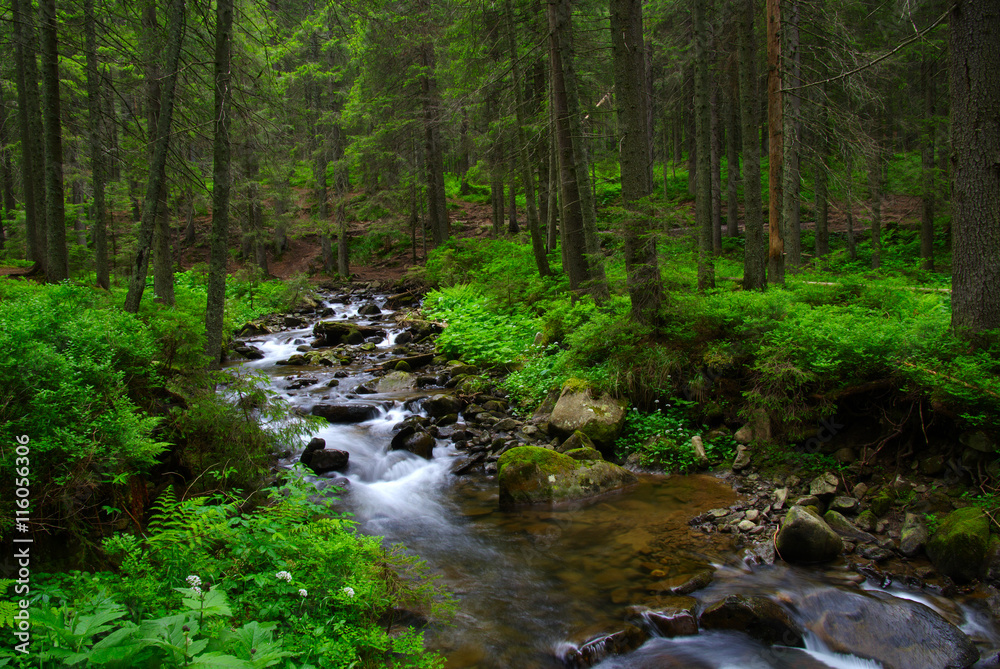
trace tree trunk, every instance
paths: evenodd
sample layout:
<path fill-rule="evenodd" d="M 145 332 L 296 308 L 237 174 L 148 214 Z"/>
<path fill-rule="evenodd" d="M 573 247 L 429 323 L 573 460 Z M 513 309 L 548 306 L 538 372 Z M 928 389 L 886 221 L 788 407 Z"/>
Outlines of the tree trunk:
<path fill-rule="evenodd" d="M 212 201 L 212 227 L 210 235 L 210 252 L 206 315 L 206 350 L 210 368 L 218 368 L 222 355 L 223 318 L 224 313 L 231 182 L 231 148 L 229 130 L 231 115 L 231 46 L 233 11 L 233 0 L 217 0 L 216 9 L 214 92 L 213 184 Z M 174 2 L 183 6 L 180 0 Z"/>
<path fill-rule="evenodd" d="M 434 72 L 436 68 L 433 43 L 428 39 L 421 44 L 420 49 L 421 64 L 425 72 L 421 77 L 421 88 L 424 119 L 428 204 L 433 245 L 438 246 L 450 236 L 450 223 L 447 208 L 444 178 L 443 152 L 440 139 L 441 111 L 441 98 Z"/>
<path fill-rule="evenodd" d="M 345 159 L 346 138 L 343 128 L 337 123 L 333 128 L 334 146 L 334 178 L 335 218 L 334 227 L 337 237 L 337 273 L 342 279 L 347 280 L 350 274 L 349 259 L 349 230 L 346 212 L 346 204 L 348 196 L 349 185 L 347 167 Z"/>
<path fill-rule="evenodd" d="M 567 273 L 571 291 L 581 291 L 589 277 L 587 262 L 585 257 L 586 245 L 580 189 L 574 150 L 568 102 L 565 66 L 563 62 L 565 33 L 572 28 L 567 25 L 569 18 L 569 0 L 557 0 L 548 4 L 550 63 L 552 82 L 552 113 L 554 117 L 560 181 L 560 200 L 562 207 L 560 231 L 564 256 L 564 269 Z"/>
<path fill-rule="evenodd" d="M 817 259 L 829 254 L 829 241 L 828 214 L 829 200 L 828 187 L 830 170 L 828 165 L 830 150 L 828 112 L 825 99 L 826 93 L 825 85 L 820 91 L 815 102 L 818 119 L 817 123 L 818 127 L 816 134 L 815 186 L 816 225 L 815 232 L 815 252 Z M 825 74 L 825 68 L 821 67 L 820 72 Z"/>
<path fill-rule="evenodd" d="M 798 91 L 783 94 L 783 139 L 782 210 L 783 237 L 787 242 L 787 263 L 793 272 L 798 271 L 802 264 L 801 250 L 800 151 L 802 124 L 800 119 L 801 99 Z M 800 85 L 800 59 L 798 22 L 799 18 L 799 0 L 791 0 L 789 18 L 783 25 L 784 52 L 782 61 L 785 85 L 791 89 Z"/>
<path fill-rule="evenodd" d="M 880 146 L 882 141 L 876 137 L 876 149 L 869 166 L 869 189 L 871 200 L 871 244 L 872 254 L 871 263 L 872 269 L 879 269 L 881 264 L 881 235 L 882 213 L 882 166 Z"/>
<path fill-rule="evenodd" d="M 719 100 L 719 82 L 718 67 L 710 69 L 709 75 L 710 105 L 710 147 L 712 242 L 713 252 L 718 256 L 722 251 L 722 215 L 721 208 L 722 200 L 721 167 L 722 141 L 722 125 L 720 117 Z M 714 34 L 710 41 L 709 54 L 715 51 Z M 709 31 L 713 30 L 710 24 Z"/>
<path fill-rule="evenodd" d="M 145 198 L 143 204 L 136 256 L 124 307 L 127 312 L 134 313 L 138 311 L 145 285 L 149 262 L 155 219 L 161 195 L 165 186 L 164 177 L 172 120 L 174 96 L 185 23 L 185 0 L 172 0 L 168 28 L 169 40 L 164 64 L 166 73 L 160 99 L 160 111 L 154 141 L 154 146 Z"/>
<path fill-rule="evenodd" d="M 507 24 L 508 49 L 511 62 L 516 107 L 515 120 L 517 127 L 514 137 L 515 144 L 513 148 L 515 159 L 519 158 L 520 168 L 525 195 L 526 220 L 531 238 L 533 253 L 540 276 L 544 277 L 550 274 L 536 207 L 534 179 L 524 126 L 524 98 L 521 73 L 515 38 L 515 28 L 512 4 L 511 0 L 506 0 L 505 5 Z M 512 187 L 511 217 L 513 221 L 511 232 L 517 233 L 513 191 Z"/>
<path fill-rule="evenodd" d="M 559 175 L 556 140 L 550 133 L 548 159 L 549 163 L 548 170 L 549 177 L 548 194 L 548 215 L 546 221 L 547 242 L 546 243 L 547 251 L 551 252 L 555 250 L 559 240 Z"/>
<path fill-rule="evenodd" d="M 663 299 L 655 240 L 649 229 L 650 214 L 648 203 L 643 201 L 652 193 L 652 161 L 649 148 L 648 111 L 650 104 L 645 77 L 647 70 L 645 66 L 641 0 L 611 0 L 610 11 L 614 81 L 619 135 L 621 183 L 623 205 L 628 212 L 624 225 L 625 262 L 632 320 L 649 326 L 656 323 Z"/>
<path fill-rule="evenodd" d="M 694 67 L 694 91 L 696 152 L 697 156 L 696 179 L 696 226 L 699 236 L 698 273 L 698 290 L 703 291 L 715 286 L 713 251 L 713 233 L 711 201 L 712 191 L 711 156 L 711 119 L 709 99 L 709 56 L 708 49 L 707 0 L 694 0 L 692 7 L 695 36 Z"/>
<path fill-rule="evenodd" d="M 950 72 L 953 186 L 953 260 L 952 327 L 963 336 L 975 336 L 984 331 L 1000 327 L 1000 173 L 1000 75 L 1000 5 L 994 0 L 960 0 L 950 12 L 950 37 L 951 49 Z"/>
<path fill-rule="evenodd" d="M 27 259 L 37 261 L 44 271 L 47 264 L 47 230 L 44 186 L 44 150 L 42 145 L 41 116 L 38 88 L 38 73 L 35 55 L 36 51 L 35 23 L 30 0 L 14 0 L 15 67 L 18 84 L 18 112 L 21 142 L 22 182 L 25 200 Z"/>
<path fill-rule="evenodd" d="M 110 274 L 107 245 L 107 218 L 105 198 L 106 166 L 103 155 L 102 110 L 102 103 L 100 81 L 98 70 L 99 64 L 96 42 L 96 20 L 94 12 L 94 0 L 84 0 L 88 113 L 89 147 L 93 194 L 93 208 L 96 277 L 98 287 L 108 290 L 110 286 Z"/>
<path fill-rule="evenodd" d="M 782 176 L 783 144 L 782 140 L 783 126 L 782 71 L 781 52 L 781 25 L 780 0 L 766 0 L 768 76 L 768 107 L 767 130 L 769 158 L 769 207 L 768 284 L 784 284 L 784 241 L 782 233 L 781 210 L 783 201 Z"/>
<path fill-rule="evenodd" d="M 66 235 L 62 154 L 62 134 L 60 112 L 60 98 L 59 59 L 55 0 L 40 0 L 39 5 L 41 36 L 42 111 L 44 119 L 46 216 L 47 224 L 47 252 L 46 281 L 54 283 L 67 279 L 69 275 Z"/>
<path fill-rule="evenodd" d="M 857 259 L 857 252 L 855 235 L 854 230 L 854 200 L 853 195 L 854 191 L 853 176 L 853 153 L 849 148 L 845 150 L 846 191 L 845 193 L 846 205 L 847 244 L 849 257 L 852 261 Z"/>
<path fill-rule="evenodd" d="M 934 231 L 935 187 L 936 180 L 935 157 L 936 125 L 935 117 L 936 109 L 936 74 L 932 61 L 925 60 L 921 67 L 924 92 L 924 131 L 922 135 L 921 163 L 922 167 L 921 257 L 923 261 L 922 268 L 929 271 L 934 271 Z"/>
<path fill-rule="evenodd" d="M 736 72 L 734 67 L 733 70 L 725 107 L 726 123 L 727 182 L 727 236 L 734 238 L 739 236 L 738 219 L 738 184 L 740 176 L 740 165 L 738 135 L 738 85 Z"/>
<path fill-rule="evenodd" d="M 766 265 L 766 251 L 763 230 L 761 191 L 759 124 L 758 115 L 759 98 L 756 66 L 757 52 L 754 23 L 755 11 L 755 0 L 742 0 L 738 13 L 739 17 L 738 43 L 739 55 L 738 63 L 740 84 L 740 113 L 742 129 L 745 236 L 744 270 L 743 285 L 745 289 L 766 289 L 765 269 Z"/>

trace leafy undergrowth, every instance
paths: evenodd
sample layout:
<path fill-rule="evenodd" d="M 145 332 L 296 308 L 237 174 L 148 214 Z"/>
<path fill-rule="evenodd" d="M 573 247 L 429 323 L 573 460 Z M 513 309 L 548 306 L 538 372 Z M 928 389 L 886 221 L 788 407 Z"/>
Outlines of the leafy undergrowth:
<path fill-rule="evenodd" d="M 690 413 L 684 408 L 692 403 L 683 400 L 674 400 L 651 412 L 645 413 L 633 408 L 627 413 L 622 435 L 616 442 L 616 452 L 623 460 L 633 453 L 639 455 L 639 464 L 644 467 L 672 472 L 684 473 L 698 469 L 701 465 L 691 444 L 692 437 L 701 436 L 710 465 L 715 466 L 731 460 L 735 452 L 735 442 L 729 434 L 717 431 L 712 433 L 706 426 L 698 426 L 692 422 Z"/>
<path fill-rule="evenodd" d="M 292 474 L 266 505 L 245 513 L 234 500 L 218 497 L 200 497 L 178 502 L 170 489 L 160 496 L 146 535 L 118 534 L 104 541 L 104 550 L 118 567 L 110 571 L 38 575 L 31 588 L 38 593 L 30 608 L 32 655 L 22 655 L 7 645 L 0 652 L 0 665 L 23 667 L 97 666 L 117 668 L 171 667 L 284 668 L 441 667 L 443 660 L 424 650 L 421 632 L 394 623 L 393 617 L 403 608 L 433 617 L 449 615 L 451 604 L 426 574 L 422 563 L 397 549 L 384 549 L 377 538 L 357 534 L 351 521 L 310 499 L 315 490 Z"/>

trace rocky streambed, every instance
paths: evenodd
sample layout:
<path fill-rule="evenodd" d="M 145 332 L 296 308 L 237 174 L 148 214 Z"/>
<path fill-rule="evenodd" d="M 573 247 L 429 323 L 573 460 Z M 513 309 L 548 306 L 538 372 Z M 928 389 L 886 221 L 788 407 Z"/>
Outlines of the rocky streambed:
<path fill-rule="evenodd" d="M 629 470 L 609 461 L 620 406 L 573 384 L 551 395 L 533 416 L 515 416 L 485 370 L 437 355 L 434 340 L 442 325 L 420 319 L 415 295 L 383 293 L 381 286 L 369 285 L 329 293 L 295 313 L 248 324 L 234 350 L 244 365 L 266 372 L 273 387 L 298 411 L 327 419 L 312 441 L 284 453 L 279 466 L 305 463 L 320 486 L 333 486 L 364 532 L 381 535 L 424 557 L 458 599 L 458 613 L 452 625 L 427 624 L 427 639 L 448 658 L 448 667 L 817 667 L 868 666 L 902 667 L 993 666 L 1000 642 L 993 613 L 1000 598 L 989 586 L 969 586 L 923 556 L 931 534 L 922 514 L 904 513 L 899 503 L 922 483 L 901 479 L 889 485 L 848 484 L 846 478 L 831 475 L 766 477 L 754 470 L 752 451 L 741 451 L 731 472 L 670 478 Z M 977 568 L 988 581 L 991 561 L 985 548 Z"/>

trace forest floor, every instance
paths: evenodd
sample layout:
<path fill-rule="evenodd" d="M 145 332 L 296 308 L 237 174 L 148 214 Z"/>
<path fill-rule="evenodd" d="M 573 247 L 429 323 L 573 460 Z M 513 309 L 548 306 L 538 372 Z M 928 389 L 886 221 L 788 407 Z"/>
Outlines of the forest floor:
<path fill-rule="evenodd" d="M 322 272 L 322 253 L 319 238 L 315 233 L 297 234 L 291 233 L 288 238 L 288 249 L 277 259 L 272 252 L 268 252 L 268 269 L 270 275 L 283 280 L 302 274 L 310 275 L 314 281 L 324 281 L 326 277 Z M 385 257 L 363 264 L 352 264 L 351 270 L 356 279 L 364 281 L 396 281 L 402 278 L 410 267 L 422 263 L 425 258 L 418 239 L 417 262 L 409 245 L 396 246 L 393 252 Z M 490 205 L 459 200 L 450 200 L 453 234 L 459 238 L 488 238 L 492 229 Z M 904 195 L 887 195 L 883 203 L 883 226 L 888 229 L 895 225 L 908 227 L 920 225 L 921 201 L 919 197 Z M 199 240 L 194 246 L 182 249 L 180 265 L 186 270 L 199 263 L 207 263 L 208 253 L 207 244 L 210 216 L 196 222 Z M 840 203 L 831 201 L 829 212 L 829 229 L 831 233 L 847 233 L 847 209 Z M 868 229 L 870 211 L 863 201 L 854 206 L 854 230 L 859 236 Z M 351 227 L 351 236 L 356 237 L 365 235 L 367 223 L 354 222 Z M 228 270 L 231 274 L 245 268 L 245 262 L 230 258 Z M 302 214 L 296 223 L 300 229 L 308 229 L 309 210 L 302 210 Z M 694 205 L 693 201 L 681 203 L 679 207 L 693 219 Z M 813 229 L 814 220 L 803 220 L 802 230 Z M 239 248 L 239 242 L 234 233 L 231 248 Z M 723 205 L 723 226 L 725 222 L 726 211 Z M 741 231 L 743 218 L 741 209 Z"/>

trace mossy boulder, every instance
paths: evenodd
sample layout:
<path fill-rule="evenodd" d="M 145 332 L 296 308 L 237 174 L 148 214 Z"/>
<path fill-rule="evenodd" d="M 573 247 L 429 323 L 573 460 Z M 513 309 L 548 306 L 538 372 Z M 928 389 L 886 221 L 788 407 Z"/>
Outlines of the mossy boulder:
<path fill-rule="evenodd" d="M 637 480 L 634 474 L 622 468 L 607 462 L 590 460 L 584 461 L 547 449 L 531 446 L 520 446 L 505 452 L 498 461 L 499 499 L 501 507 L 508 507 L 519 504 L 550 503 L 585 498 L 632 484 Z"/>
<path fill-rule="evenodd" d="M 968 507 L 953 511 L 943 521 L 926 546 L 926 553 L 938 571 L 960 583 L 967 583 L 978 576 L 982 567 L 990 537 L 988 517 L 979 507 Z"/>
<path fill-rule="evenodd" d="M 312 343 L 314 347 L 327 346 L 334 346 L 344 344 L 350 344 L 354 345 L 363 343 L 366 339 L 377 336 L 380 340 L 385 338 L 385 332 L 381 328 L 357 325 L 336 321 L 322 321 L 316 323 L 313 328 L 313 333 L 318 339 Z"/>
<path fill-rule="evenodd" d="M 781 606 L 766 597 L 756 596 L 730 595 L 723 600 L 707 606 L 700 616 L 700 621 L 702 628 L 740 631 L 769 645 L 780 644 L 784 646 L 804 647 L 801 631 Z"/>
<path fill-rule="evenodd" d="M 561 444 L 557 447 L 557 451 L 565 453 L 572 450 L 581 449 L 596 449 L 594 442 L 585 434 L 579 431 L 576 431 L 571 435 Z"/>
<path fill-rule="evenodd" d="M 550 417 L 550 425 L 559 436 L 567 437 L 578 431 L 588 436 L 601 449 L 610 449 L 618 437 L 625 422 L 627 405 L 605 394 L 597 396 L 585 382 L 575 379 L 571 379 L 565 383 Z"/>
<path fill-rule="evenodd" d="M 415 379 L 413 375 L 405 371 L 395 371 L 384 376 L 379 379 L 376 386 L 379 393 L 387 393 L 404 391 L 413 389 L 415 385 Z"/>
<path fill-rule="evenodd" d="M 796 505 L 790 508 L 778 532 L 775 542 L 777 552 L 784 561 L 794 563 L 816 563 L 828 561 L 837 557 L 843 551 L 843 540 L 823 519 L 818 513 L 809 508 Z"/>
<path fill-rule="evenodd" d="M 928 537 L 928 531 L 925 523 L 923 519 L 920 515 L 908 512 L 905 516 L 900 535 L 900 552 L 907 557 L 913 557 L 923 549 L 926 544 Z"/>
<path fill-rule="evenodd" d="M 876 516 L 880 517 L 885 515 L 891 507 L 893 502 L 893 497 L 888 491 L 883 489 L 869 502 L 869 508 Z"/>
<path fill-rule="evenodd" d="M 582 447 L 566 451 L 565 455 L 579 461 L 592 461 L 603 460 L 603 457 L 600 452 L 593 448 Z"/>

